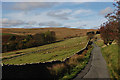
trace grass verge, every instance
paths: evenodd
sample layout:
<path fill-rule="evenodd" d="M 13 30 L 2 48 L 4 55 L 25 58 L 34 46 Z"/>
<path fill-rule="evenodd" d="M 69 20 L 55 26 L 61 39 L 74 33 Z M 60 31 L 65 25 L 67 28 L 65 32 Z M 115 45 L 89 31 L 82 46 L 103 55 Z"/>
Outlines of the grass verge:
<path fill-rule="evenodd" d="M 118 69 L 118 45 L 116 44 L 112 44 L 107 46 L 105 45 L 104 44 L 103 40 L 100 39 L 100 35 L 97 35 L 98 39 L 95 43 L 99 46 L 101 47 L 102 54 L 106 61 L 107 65 L 110 75 L 110 77 L 114 80 L 115 79 L 119 79 L 118 76 L 119 78 Z M 115 42 L 116 41 L 112 42 L 115 43 Z"/>
<path fill-rule="evenodd" d="M 107 63 L 107 64 L 111 78 L 114 79 L 116 78 L 117 80 L 119 75 L 118 70 L 118 45 L 117 44 L 113 44 L 108 46 L 107 46 L 101 49 L 103 55 Z"/>

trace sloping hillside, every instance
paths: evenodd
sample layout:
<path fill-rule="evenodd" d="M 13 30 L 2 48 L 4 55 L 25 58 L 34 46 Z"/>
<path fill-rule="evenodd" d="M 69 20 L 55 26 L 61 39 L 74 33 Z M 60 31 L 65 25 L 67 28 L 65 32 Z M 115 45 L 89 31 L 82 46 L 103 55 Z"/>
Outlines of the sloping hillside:
<path fill-rule="evenodd" d="M 10 33 L 20 35 L 26 35 L 30 34 L 35 35 L 33 34 L 45 32 L 49 30 L 50 31 L 54 31 L 56 34 L 57 40 L 63 39 L 68 37 L 81 36 L 86 35 L 86 32 L 93 31 L 98 31 L 94 29 L 80 29 L 66 28 L 33 28 L 29 29 L 19 28 L 2 28 L 2 32 L 5 33 Z"/>

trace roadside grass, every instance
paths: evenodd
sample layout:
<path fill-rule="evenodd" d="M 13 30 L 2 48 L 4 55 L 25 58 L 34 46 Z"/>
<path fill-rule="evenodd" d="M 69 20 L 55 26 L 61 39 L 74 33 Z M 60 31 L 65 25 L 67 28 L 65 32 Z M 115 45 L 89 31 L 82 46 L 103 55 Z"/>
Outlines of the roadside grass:
<path fill-rule="evenodd" d="M 87 36 L 83 36 L 85 37 L 79 37 L 68 39 L 64 41 L 50 44 L 41 46 L 39 47 L 37 47 L 26 49 L 21 50 L 17 51 L 10 52 L 6 53 L 2 53 L 3 61 L 1 61 L 5 64 L 19 64 L 34 63 L 45 62 L 55 60 L 63 60 L 77 52 L 81 50 L 79 49 L 83 49 L 86 45 L 88 41 L 87 38 Z M 26 55 L 19 56 L 15 58 L 7 59 L 4 60 L 4 58 L 7 58 L 5 57 L 9 58 L 12 56 L 10 55 L 16 56 L 17 53 L 21 53 Z M 35 52 L 37 51 L 39 50 L 39 52 Z M 35 53 L 30 53 L 33 52 Z"/>
<path fill-rule="evenodd" d="M 104 43 L 102 39 L 100 39 L 100 35 L 97 35 L 98 39 L 99 38 L 95 43 L 100 47 L 101 47 L 102 54 L 106 61 L 107 65 L 110 75 L 111 78 L 114 79 L 116 78 L 117 80 L 119 75 L 118 72 L 118 44 L 117 46 L 116 41 L 113 41 L 113 44 L 109 45 L 108 46 L 104 45 Z M 114 43 L 115 43 L 115 44 L 114 45 Z"/>
<path fill-rule="evenodd" d="M 59 64 L 51 65 L 53 66 L 49 67 L 48 68 L 52 75 L 53 75 L 57 76 L 59 80 L 69 80 L 73 78 L 85 67 L 89 60 L 90 54 L 93 48 L 92 46 L 89 46 L 89 50 L 84 50 L 86 51 L 82 52 L 83 53 L 79 55 L 77 54 L 71 57 L 67 62 Z"/>
<path fill-rule="evenodd" d="M 107 63 L 108 68 L 111 76 L 111 78 L 115 79 L 116 78 L 117 80 L 119 75 L 118 70 L 118 45 L 117 44 L 114 44 L 107 46 L 101 49 L 102 51 L 102 53 Z"/>
<path fill-rule="evenodd" d="M 103 40 L 97 40 L 95 43 L 100 47 L 105 46 Z"/>

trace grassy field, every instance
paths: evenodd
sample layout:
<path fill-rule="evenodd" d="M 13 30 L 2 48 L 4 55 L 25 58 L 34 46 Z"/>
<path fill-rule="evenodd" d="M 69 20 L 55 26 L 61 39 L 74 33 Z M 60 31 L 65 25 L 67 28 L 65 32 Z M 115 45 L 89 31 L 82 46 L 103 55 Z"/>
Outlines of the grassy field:
<path fill-rule="evenodd" d="M 2 62 L 5 64 L 17 64 L 32 63 L 43 62 L 47 61 L 56 60 L 63 60 L 68 57 L 72 55 L 80 50 L 85 47 L 88 41 L 86 36 L 82 37 L 79 37 L 68 39 L 64 41 L 55 43 L 42 46 L 38 47 L 31 48 L 17 51 L 5 53 L 2 54 L 3 58 L 7 58 L 5 57 L 10 58 L 8 57 L 19 55 L 15 53 L 17 53 L 24 54 L 26 54 L 15 58 L 7 59 L 3 60 Z M 35 52 L 35 51 L 39 51 L 40 52 Z M 35 53 L 30 53 L 33 52 Z"/>
<path fill-rule="evenodd" d="M 13 35 L 15 34 L 5 33 L 0 33 L 0 35 Z"/>
<path fill-rule="evenodd" d="M 97 35 L 98 39 L 99 38 L 97 42 L 95 42 L 97 45 L 101 47 L 102 54 L 104 57 L 107 63 L 107 67 L 108 67 L 111 78 L 117 78 L 117 80 L 119 75 L 118 74 L 118 45 L 117 44 L 107 45 L 109 46 L 104 45 L 103 40 L 100 39 L 100 35 Z M 114 43 L 114 42 L 113 41 L 113 43 Z"/>

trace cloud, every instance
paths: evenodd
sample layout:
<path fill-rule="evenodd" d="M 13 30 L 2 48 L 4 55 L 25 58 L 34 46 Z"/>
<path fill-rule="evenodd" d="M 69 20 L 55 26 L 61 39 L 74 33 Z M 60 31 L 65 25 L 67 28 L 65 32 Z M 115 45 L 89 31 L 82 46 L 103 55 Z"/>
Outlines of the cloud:
<path fill-rule="evenodd" d="M 32 25 L 36 24 L 36 23 L 32 21 L 28 22 L 26 22 L 19 20 L 10 20 L 6 18 L 3 18 L 1 23 L 0 21 L 0 24 L 2 24 L 2 27 L 9 27 L 14 26 L 27 25 Z"/>
<path fill-rule="evenodd" d="M 27 14 L 26 14 L 23 12 L 11 12 L 13 13 L 2 14 L 6 16 L 4 17 L 7 17 L 11 19 L 17 19 L 15 20 L 20 19 L 18 20 L 22 19 L 21 20 L 27 19 L 25 18 L 29 15 Z"/>
<path fill-rule="evenodd" d="M 3 18 L 2 21 L 2 25 L 3 27 L 16 26 L 20 25 L 25 24 L 23 21 L 19 20 L 10 20 L 6 18 Z"/>
<path fill-rule="evenodd" d="M 81 13 L 83 17 L 84 14 L 84 16 L 89 15 L 94 12 L 91 10 L 81 9 L 77 10 L 67 9 L 61 9 L 59 10 L 50 11 L 46 14 L 49 16 L 60 19 L 65 20 L 75 19 L 78 18 L 79 13 L 80 15 Z M 76 18 L 76 16 L 77 16 L 77 17 Z"/>
<path fill-rule="evenodd" d="M 26 11 L 33 10 L 39 8 L 51 8 L 53 6 L 57 4 L 57 2 L 18 2 L 12 5 L 10 6 L 12 7 L 7 7 L 8 9 L 17 10 Z M 3 4 L 4 4 L 4 3 L 3 2 Z"/>
<path fill-rule="evenodd" d="M 47 13 L 47 15 L 53 17 L 61 19 L 68 20 L 69 18 L 68 17 L 69 13 L 73 12 L 72 11 L 71 9 L 64 9 L 62 10 L 50 11 Z"/>
<path fill-rule="evenodd" d="M 91 10 L 81 9 L 77 10 L 67 9 L 60 9 L 58 10 L 51 10 L 42 12 L 39 14 L 37 14 L 37 15 L 31 12 L 30 11 L 27 15 L 23 12 L 18 12 L 6 14 L 5 16 L 9 18 L 10 19 L 19 21 L 17 20 L 22 20 L 20 21 L 21 23 L 22 24 L 18 23 L 18 24 L 23 26 L 22 23 L 22 21 L 24 25 L 25 23 L 24 27 L 27 28 L 31 26 L 34 27 L 45 27 L 43 26 L 47 27 L 45 26 L 50 27 L 59 27 L 66 26 L 64 27 L 68 26 L 72 26 L 70 27 L 76 26 L 74 27 L 84 26 L 82 25 L 87 23 L 81 23 L 81 21 L 77 21 L 81 18 L 76 17 L 77 13 L 78 15 L 82 13 L 87 14 L 89 12 L 91 12 Z M 14 25 L 18 26 L 18 25 L 14 23 Z M 13 24 L 9 24 L 10 27 L 10 25 L 13 26 Z M 32 26 L 33 25 L 35 26 Z"/>
<path fill-rule="evenodd" d="M 63 25 L 54 21 L 49 21 L 51 22 L 47 22 L 39 23 L 39 26 L 43 26 L 54 27 L 58 27 Z"/>
<path fill-rule="evenodd" d="M 102 10 L 101 10 L 99 14 L 104 15 L 108 14 L 109 13 L 113 12 L 113 9 L 110 7 L 108 7 L 106 8 Z"/>
<path fill-rule="evenodd" d="M 70 28 L 76 28 L 81 29 L 85 29 L 85 26 L 80 25 L 82 26 L 76 26 L 66 25 L 63 27 Z"/>
<path fill-rule="evenodd" d="M 36 16 L 36 13 L 32 12 L 27 13 L 27 14 L 23 12 L 16 12 L 4 14 L 5 16 L 6 17 L 10 19 L 19 20 L 26 21 L 24 22 L 34 21 L 38 23 L 43 22 L 57 21 L 59 21 L 61 20 L 57 18 L 57 19 L 51 16 L 48 16 L 48 12 L 51 10 L 48 11 L 40 12 L 40 15 L 39 12 Z"/>
<path fill-rule="evenodd" d="M 3 0 L 3 2 L 113 2 L 115 0 Z"/>
<path fill-rule="evenodd" d="M 87 13 L 88 14 L 92 12 L 91 10 L 81 9 L 80 10 L 76 10 L 73 14 L 75 15 L 83 13 Z"/>
<path fill-rule="evenodd" d="M 6 20 L 2 22 L 5 23 L 2 25 L 9 27 L 9 26 L 16 27 L 27 28 L 31 27 L 29 28 L 42 27 L 63 27 L 80 28 L 88 28 L 93 27 L 97 25 L 99 25 L 100 21 L 98 21 L 99 19 L 99 17 L 103 17 L 104 16 L 99 16 L 97 19 L 98 13 L 95 9 L 94 11 L 90 8 L 87 9 L 83 7 L 80 7 L 79 9 L 74 6 L 74 5 L 78 3 L 73 4 L 73 2 L 71 7 L 71 4 L 65 6 L 69 6 L 67 7 L 60 7 L 64 5 L 60 5 L 55 7 L 49 6 L 51 7 L 53 7 L 49 9 L 45 9 L 45 8 L 49 8 L 48 6 L 46 7 L 45 6 L 46 4 L 43 6 L 42 4 L 41 6 L 35 3 L 36 2 L 27 4 L 29 2 L 23 3 L 25 4 L 18 5 L 17 4 L 15 8 L 13 9 L 17 10 L 17 9 L 22 11 L 20 11 L 8 10 L 4 11 L 3 17 L 7 18 L 9 19 L 4 19 Z M 11 5 L 9 4 L 8 6 L 12 7 L 10 6 L 17 3 L 12 3 Z M 27 11 L 27 13 L 25 13 L 26 10 L 32 10 L 34 11 Z M 83 3 L 79 3 L 77 4 L 81 4 Z M 44 7 L 43 9 L 40 8 Z M 34 10 L 35 8 L 37 10 Z M 23 8 L 20 7 L 25 7 Z M 24 9 L 25 11 L 23 11 Z M 105 21 L 104 19 L 103 21 Z M 72 7 L 73 6 L 75 7 Z M 40 9 L 37 9 L 38 8 Z"/>
<path fill-rule="evenodd" d="M 29 25 L 33 25 L 37 23 L 34 21 L 30 21 L 26 23 Z"/>

